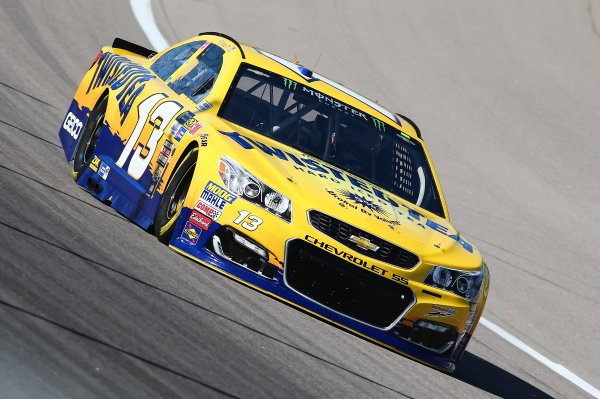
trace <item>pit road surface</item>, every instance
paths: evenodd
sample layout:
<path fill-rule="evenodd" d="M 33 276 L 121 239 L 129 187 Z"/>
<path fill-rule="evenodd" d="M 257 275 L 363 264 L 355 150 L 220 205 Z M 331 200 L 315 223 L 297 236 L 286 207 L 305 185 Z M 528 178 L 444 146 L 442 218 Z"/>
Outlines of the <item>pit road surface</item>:
<path fill-rule="evenodd" d="M 326 324 L 185 259 L 74 185 L 57 134 L 77 85 L 100 48 L 118 37 L 151 47 L 126 1 L 4 1 L 0 4 L 0 136 L 0 248 L 0 398 L 205 398 L 323 397 L 368 398 L 592 397 L 480 324 L 454 376 L 445 375 Z M 220 31 L 289 59 L 297 55 L 300 62 L 417 121 L 440 177 L 453 223 L 482 250 L 493 279 L 484 316 L 548 358 L 564 366 L 595 387 L 600 387 L 599 344 L 600 271 L 598 257 L 600 222 L 600 134 L 600 1 L 576 1 L 332 2 L 306 2 L 180 1 L 152 1 L 157 24 L 170 45 L 204 31 Z"/>

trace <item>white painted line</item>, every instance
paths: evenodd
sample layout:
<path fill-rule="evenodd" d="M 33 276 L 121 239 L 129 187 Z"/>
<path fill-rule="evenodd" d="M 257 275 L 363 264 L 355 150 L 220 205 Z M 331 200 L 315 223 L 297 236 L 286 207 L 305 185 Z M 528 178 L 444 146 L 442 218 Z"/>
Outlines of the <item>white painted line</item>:
<path fill-rule="evenodd" d="M 494 323 L 482 317 L 480 317 L 480 323 L 504 339 L 557 373 L 570 381 L 596 398 L 600 399 L 600 391 L 561 365 L 550 360 L 534 350 L 523 342 L 506 331 Z M 150 0 L 130 0 L 130 4 L 138 23 L 156 51 L 161 51 L 169 47 L 168 43 L 157 27 L 151 8 Z"/>
<path fill-rule="evenodd" d="M 150 0 L 130 0 L 130 4 L 137 21 L 156 51 L 159 52 L 169 47 L 168 42 L 161 33 L 156 24 L 151 7 Z"/>
<path fill-rule="evenodd" d="M 550 360 L 533 349 L 517 338 L 494 323 L 482 317 L 480 319 L 480 323 L 501 337 L 538 361 L 565 378 L 596 398 L 600 398 L 600 390 L 599 390 L 579 377 L 563 366 Z"/>

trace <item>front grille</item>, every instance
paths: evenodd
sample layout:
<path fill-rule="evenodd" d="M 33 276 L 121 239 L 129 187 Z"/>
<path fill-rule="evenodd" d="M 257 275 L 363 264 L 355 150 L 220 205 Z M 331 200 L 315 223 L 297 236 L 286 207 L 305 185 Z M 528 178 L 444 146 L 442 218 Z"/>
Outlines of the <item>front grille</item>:
<path fill-rule="evenodd" d="M 288 243 L 286 254 L 285 271 L 286 284 L 295 291 L 331 309 L 355 319 L 379 328 L 388 328 L 399 319 L 414 301 L 414 296 L 411 290 L 407 287 L 349 262 L 304 241 L 294 240 Z"/>
<path fill-rule="evenodd" d="M 337 241 L 368 257 L 405 269 L 411 269 L 419 263 L 419 257 L 415 254 L 407 250 L 356 227 L 337 219 L 316 210 L 309 210 L 308 215 L 310 224 L 316 229 Z M 359 247 L 355 242 L 350 240 L 351 236 L 363 238 L 369 240 L 371 244 L 375 245 L 379 249 L 375 250 Z"/>

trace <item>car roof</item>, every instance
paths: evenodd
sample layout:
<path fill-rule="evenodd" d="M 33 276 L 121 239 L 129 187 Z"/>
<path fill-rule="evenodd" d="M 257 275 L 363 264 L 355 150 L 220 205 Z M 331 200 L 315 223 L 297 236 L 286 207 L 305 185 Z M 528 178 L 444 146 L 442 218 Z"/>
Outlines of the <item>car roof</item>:
<path fill-rule="evenodd" d="M 245 61 L 254 65 L 274 72 L 286 77 L 297 81 L 307 86 L 338 99 L 372 115 L 377 117 L 394 127 L 414 137 L 418 137 L 417 128 L 410 122 L 399 115 L 390 111 L 376 102 L 369 99 L 339 83 L 307 68 L 297 63 L 292 62 L 283 58 L 256 47 L 245 44 L 241 44 L 245 55 Z"/>

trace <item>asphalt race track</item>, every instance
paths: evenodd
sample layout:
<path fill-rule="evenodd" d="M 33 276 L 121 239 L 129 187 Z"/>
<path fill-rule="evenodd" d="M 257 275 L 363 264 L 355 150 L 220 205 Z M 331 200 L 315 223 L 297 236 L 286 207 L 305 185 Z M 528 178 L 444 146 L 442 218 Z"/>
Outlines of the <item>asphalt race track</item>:
<path fill-rule="evenodd" d="M 102 45 L 108 45 L 117 36 L 151 47 L 127 1 L 3 0 L 0 6 L 0 138 L 0 398 L 470 398 L 493 397 L 544 398 L 591 398 L 590 394 L 481 324 L 454 376 L 443 374 L 333 327 L 200 266 L 174 252 L 74 185 L 57 134 L 75 89 Z M 551 361 L 561 365 L 596 389 L 600 387 L 600 263 L 600 156 L 600 1 L 334 1 L 151 1 L 159 29 L 171 45 L 203 31 L 220 31 L 290 59 L 297 55 L 300 62 L 413 119 L 420 127 L 442 182 L 452 220 L 483 252 L 493 280 L 484 316 Z"/>

